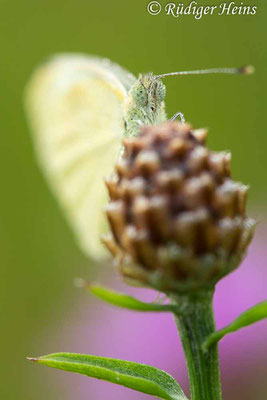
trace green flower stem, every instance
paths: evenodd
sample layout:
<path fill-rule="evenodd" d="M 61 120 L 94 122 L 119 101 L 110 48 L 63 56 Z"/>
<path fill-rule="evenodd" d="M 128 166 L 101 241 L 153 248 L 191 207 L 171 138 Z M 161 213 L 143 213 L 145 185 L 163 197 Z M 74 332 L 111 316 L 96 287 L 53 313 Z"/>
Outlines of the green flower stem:
<path fill-rule="evenodd" d="M 189 375 L 190 388 L 191 394 L 191 400 L 222 400 L 220 377 L 218 349 L 217 344 L 213 345 L 205 351 L 203 349 L 203 343 L 208 336 L 215 331 L 215 327 L 212 302 L 213 296 L 213 291 L 204 291 L 188 295 L 180 296 L 176 295 L 171 297 L 172 304 L 176 304 L 180 311 L 174 314 L 177 325 L 184 351 Z"/>

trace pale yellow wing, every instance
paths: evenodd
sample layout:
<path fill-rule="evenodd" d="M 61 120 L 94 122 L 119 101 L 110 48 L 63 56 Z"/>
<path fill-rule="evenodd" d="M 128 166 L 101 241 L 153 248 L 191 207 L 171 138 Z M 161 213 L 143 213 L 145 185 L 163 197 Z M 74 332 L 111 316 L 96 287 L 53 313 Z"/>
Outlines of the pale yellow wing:
<path fill-rule="evenodd" d="M 107 60 L 76 54 L 67 54 L 54 57 L 35 72 L 28 85 L 26 92 L 26 108 L 32 132 L 37 158 L 48 181 L 64 210 L 66 216 L 76 235 L 82 249 L 91 257 L 100 259 L 104 256 L 105 251 L 100 241 L 100 235 L 105 232 L 106 224 L 103 207 L 107 201 L 107 194 L 103 178 L 111 172 L 121 149 L 121 141 L 124 131 L 123 104 L 135 79 L 131 74 Z"/>

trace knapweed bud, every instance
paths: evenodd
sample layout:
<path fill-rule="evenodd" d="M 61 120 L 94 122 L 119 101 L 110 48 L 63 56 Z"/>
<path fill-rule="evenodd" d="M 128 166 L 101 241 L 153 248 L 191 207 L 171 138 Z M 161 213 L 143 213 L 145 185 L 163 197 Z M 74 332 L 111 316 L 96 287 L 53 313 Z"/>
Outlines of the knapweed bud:
<path fill-rule="evenodd" d="M 106 210 L 111 232 L 102 240 L 113 255 L 121 273 L 125 277 L 147 286 L 164 291 L 185 291 L 213 286 L 219 279 L 237 267 L 244 256 L 254 231 L 254 221 L 246 217 L 245 209 L 248 186 L 232 181 L 230 173 L 230 154 L 225 152 L 211 152 L 205 146 L 206 130 L 192 130 L 190 126 L 170 121 L 160 126 L 142 126 L 139 136 L 123 140 L 124 151 L 115 168 L 114 174 L 105 181 L 111 198 Z"/>

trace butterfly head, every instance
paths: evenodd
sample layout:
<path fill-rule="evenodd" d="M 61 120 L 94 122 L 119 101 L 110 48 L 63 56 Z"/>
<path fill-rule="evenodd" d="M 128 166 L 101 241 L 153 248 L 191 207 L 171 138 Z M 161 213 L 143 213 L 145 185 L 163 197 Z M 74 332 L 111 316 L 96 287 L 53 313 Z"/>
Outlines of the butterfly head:
<path fill-rule="evenodd" d="M 166 88 L 162 81 L 165 77 L 183 75 L 215 74 L 236 74 L 247 75 L 253 73 L 254 69 L 250 66 L 246 66 L 239 68 L 216 68 L 188 71 L 181 71 L 161 74 L 161 75 L 148 74 L 140 75 L 138 79 L 132 87 L 131 87 L 127 101 L 125 104 L 125 116 L 126 136 L 135 136 L 139 134 L 140 129 L 140 125 L 158 125 L 167 120 L 167 117 L 165 111 L 164 100 L 166 93 Z"/>
<path fill-rule="evenodd" d="M 162 81 L 153 74 L 147 74 L 143 75 L 140 75 L 137 81 L 131 89 L 130 94 L 134 103 L 138 106 L 143 108 L 149 113 L 153 114 L 160 110 L 162 106 L 166 93 L 166 88 Z"/>

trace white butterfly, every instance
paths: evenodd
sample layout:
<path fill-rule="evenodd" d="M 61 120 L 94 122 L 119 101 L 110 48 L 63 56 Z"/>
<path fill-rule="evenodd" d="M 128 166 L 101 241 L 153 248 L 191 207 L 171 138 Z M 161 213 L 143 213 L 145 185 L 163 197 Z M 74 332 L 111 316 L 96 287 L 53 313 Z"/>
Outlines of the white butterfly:
<path fill-rule="evenodd" d="M 32 132 L 37 158 L 50 185 L 59 200 L 84 252 L 95 259 L 103 258 L 106 251 L 100 241 L 100 236 L 108 229 L 103 209 L 108 200 L 103 178 L 110 174 L 121 150 L 121 143 L 123 136 L 137 135 L 141 124 L 160 124 L 166 120 L 164 101 L 165 87 L 160 78 L 170 74 L 157 76 L 150 74 L 140 76 L 138 80 L 131 74 L 119 66 L 105 59 L 76 54 L 65 54 L 55 57 L 37 69 L 28 85 L 26 93 L 26 108 Z M 230 68 L 231 69 L 205 70 L 199 73 L 219 72 L 228 73 L 245 72 Z M 173 74 L 187 74 L 187 71 Z"/>
<path fill-rule="evenodd" d="M 107 200 L 107 193 L 103 180 L 106 175 L 110 174 L 121 149 L 121 140 L 125 130 L 123 114 L 123 104 L 127 99 L 129 90 L 136 80 L 133 75 L 107 60 L 81 55 L 66 54 L 54 58 L 37 69 L 28 85 L 26 93 L 26 107 L 32 132 L 37 158 L 49 183 L 60 202 L 69 222 L 77 236 L 81 248 L 90 256 L 96 258 L 102 257 L 105 251 L 100 241 L 100 236 L 106 229 L 105 217 L 102 209 Z"/>

